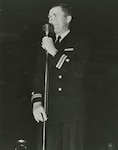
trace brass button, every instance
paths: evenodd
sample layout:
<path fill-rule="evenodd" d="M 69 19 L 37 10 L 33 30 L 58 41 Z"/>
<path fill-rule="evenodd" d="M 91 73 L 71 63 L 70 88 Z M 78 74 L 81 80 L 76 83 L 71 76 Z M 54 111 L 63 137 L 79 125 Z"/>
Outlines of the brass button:
<path fill-rule="evenodd" d="M 59 75 L 58 78 L 61 79 L 62 79 L 62 75 Z"/>
<path fill-rule="evenodd" d="M 34 92 L 32 92 L 31 95 L 34 95 Z"/>
<path fill-rule="evenodd" d="M 62 88 L 58 88 L 58 91 L 61 92 L 62 90 Z"/>
<path fill-rule="evenodd" d="M 71 60 L 67 58 L 66 61 L 67 62 L 69 62 Z"/>

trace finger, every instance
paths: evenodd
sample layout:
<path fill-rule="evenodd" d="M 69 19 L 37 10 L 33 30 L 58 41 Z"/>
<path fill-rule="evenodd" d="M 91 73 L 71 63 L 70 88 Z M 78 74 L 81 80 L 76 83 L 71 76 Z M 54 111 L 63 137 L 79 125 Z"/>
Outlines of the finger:
<path fill-rule="evenodd" d="M 40 122 L 39 121 L 36 115 L 35 114 L 34 118 L 36 122 Z"/>
<path fill-rule="evenodd" d="M 45 49 L 46 49 L 44 45 L 45 44 L 42 44 L 42 48 Z"/>
<path fill-rule="evenodd" d="M 40 114 L 39 112 L 38 116 L 37 116 L 39 121 L 43 122 L 44 120 L 41 112 Z"/>
<path fill-rule="evenodd" d="M 43 118 L 41 114 L 42 113 L 38 111 L 34 111 L 36 112 L 33 112 L 34 117 L 37 122 L 41 121 L 42 122 L 43 122 Z"/>
<path fill-rule="evenodd" d="M 35 116 L 35 119 L 38 123 L 39 121 L 43 122 L 44 121 L 42 115 L 41 114 L 37 114 L 39 115 Z"/>
<path fill-rule="evenodd" d="M 43 120 L 46 121 L 47 121 L 47 116 L 45 112 L 43 110 L 42 114 Z"/>
<path fill-rule="evenodd" d="M 39 124 L 39 120 L 35 117 L 34 117 L 37 123 L 38 122 Z"/>
<path fill-rule="evenodd" d="M 50 39 L 50 37 L 46 36 L 44 36 L 43 39 L 44 40 Z"/>

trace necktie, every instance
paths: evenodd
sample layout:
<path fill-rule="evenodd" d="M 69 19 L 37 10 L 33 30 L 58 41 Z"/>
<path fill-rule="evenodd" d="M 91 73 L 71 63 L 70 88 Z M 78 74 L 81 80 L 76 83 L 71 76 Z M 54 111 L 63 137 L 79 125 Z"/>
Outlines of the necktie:
<path fill-rule="evenodd" d="M 59 43 L 61 38 L 61 36 L 59 35 L 56 41 L 56 43 Z"/>

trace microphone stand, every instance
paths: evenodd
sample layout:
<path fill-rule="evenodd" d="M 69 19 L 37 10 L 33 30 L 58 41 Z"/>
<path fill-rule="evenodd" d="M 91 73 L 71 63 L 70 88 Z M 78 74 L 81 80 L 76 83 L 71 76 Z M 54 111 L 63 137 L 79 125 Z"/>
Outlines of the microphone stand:
<path fill-rule="evenodd" d="M 49 86 L 49 80 L 48 76 L 49 78 L 48 69 L 48 53 L 46 50 L 46 58 L 45 71 L 45 85 L 44 98 L 44 107 L 45 113 L 47 111 L 48 103 L 48 92 L 49 88 L 48 90 Z M 46 146 L 46 122 L 44 119 L 43 126 L 43 145 L 42 150 L 45 150 Z M 46 32 L 46 36 L 48 36 L 48 32 Z"/>

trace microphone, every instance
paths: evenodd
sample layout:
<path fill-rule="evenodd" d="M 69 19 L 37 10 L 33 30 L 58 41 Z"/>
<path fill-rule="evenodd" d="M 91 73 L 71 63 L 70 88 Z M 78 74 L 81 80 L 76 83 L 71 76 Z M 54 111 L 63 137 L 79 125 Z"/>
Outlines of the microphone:
<path fill-rule="evenodd" d="M 53 25 L 48 23 L 44 25 L 43 26 L 43 31 L 47 37 L 48 35 L 49 37 L 49 33 L 53 33 Z"/>

